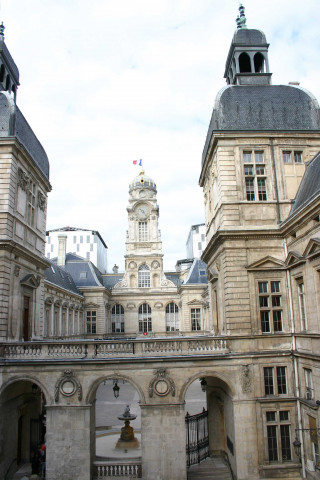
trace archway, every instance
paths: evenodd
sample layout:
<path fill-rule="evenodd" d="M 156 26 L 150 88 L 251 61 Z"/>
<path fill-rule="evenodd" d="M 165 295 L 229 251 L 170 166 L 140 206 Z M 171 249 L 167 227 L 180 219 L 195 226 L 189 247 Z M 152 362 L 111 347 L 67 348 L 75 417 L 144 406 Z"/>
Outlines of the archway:
<path fill-rule="evenodd" d="M 182 394 L 187 406 L 188 404 L 188 391 L 195 388 L 198 383 L 198 391 L 197 396 L 199 400 L 195 403 L 199 412 L 194 409 L 192 415 L 198 414 L 199 423 L 196 434 L 199 444 L 191 446 L 195 452 L 192 458 L 186 459 L 188 467 L 209 457 L 223 457 L 228 460 L 233 471 L 236 472 L 236 459 L 235 442 L 233 398 L 234 394 L 232 387 L 223 376 L 206 372 L 202 372 L 187 382 L 182 390 Z M 205 424 L 205 415 L 201 418 L 201 406 L 207 413 L 207 424 Z M 205 399 L 199 394 L 199 390 L 204 391 Z M 208 435 L 208 440 L 205 439 L 206 435 Z M 205 405 L 200 405 L 205 402 Z M 187 407 L 191 410 L 190 406 Z"/>
<path fill-rule="evenodd" d="M 124 376 L 115 376 L 113 375 L 97 381 L 93 395 L 95 396 L 94 427 L 94 442 L 95 448 L 92 457 L 95 474 L 100 475 L 109 475 L 115 472 L 119 472 L 128 473 L 141 472 L 141 416 L 140 407 L 141 393 L 131 380 Z M 124 420 L 117 418 L 129 414 L 133 417 L 125 427 Z M 120 441 L 129 430 L 132 434 L 132 442 L 129 437 L 127 442 Z"/>
<path fill-rule="evenodd" d="M 33 463 L 33 468 L 41 473 L 41 458 L 44 462 L 45 456 L 40 457 L 38 450 L 38 446 L 45 443 L 46 427 L 46 412 L 45 408 L 46 402 L 45 396 L 43 390 L 39 384 L 29 380 L 20 380 L 16 379 L 3 387 L 0 397 L 1 418 L 0 419 L 0 454 L 2 460 L 0 464 L 0 478 L 9 480 L 20 470 L 27 474 L 32 474 L 31 462 L 33 457 L 37 456 L 37 461 Z"/>

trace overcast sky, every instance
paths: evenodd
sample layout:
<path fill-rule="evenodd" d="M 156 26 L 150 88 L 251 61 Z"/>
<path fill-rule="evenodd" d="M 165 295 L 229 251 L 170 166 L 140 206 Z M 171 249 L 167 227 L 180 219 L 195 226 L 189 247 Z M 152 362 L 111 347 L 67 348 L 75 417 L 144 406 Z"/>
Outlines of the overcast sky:
<path fill-rule="evenodd" d="M 133 159 L 143 159 L 145 171 L 157 184 L 165 269 L 173 269 L 177 260 L 186 257 L 185 245 L 191 224 L 204 223 L 203 193 L 198 185 L 202 152 L 216 94 L 226 84 L 223 77 L 226 58 L 236 25 L 239 2 L 235 0 L 116 0 L 1 0 L 1 18 L 5 25 L 5 41 L 20 71 L 20 84 L 17 102 L 49 156 L 52 191 L 49 195 L 47 229 L 69 226 L 98 230 L 107 244 L 109 271 L 116 262 L 123 270 L 127 224 L 128 184 L 139 172 L 139 167 L 133 166 Z M 246 0 L 247 27 L 264 30 L 270 44 L 269 59 L 274 84 L 283 84 L 296 80 L 320 99 L 320 39 L 319 34 L 320 0 Z"/>

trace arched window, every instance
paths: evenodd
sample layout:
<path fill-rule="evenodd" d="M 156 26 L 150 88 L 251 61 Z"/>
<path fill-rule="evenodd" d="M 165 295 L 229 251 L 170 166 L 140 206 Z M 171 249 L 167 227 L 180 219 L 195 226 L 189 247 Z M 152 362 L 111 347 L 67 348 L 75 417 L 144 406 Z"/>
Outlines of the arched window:
<path fill-rule="evenodd" d="M 265 57 L 259 52 L 255 54 L 254 59 L 254 64 L 255 72 L 258 73 L 263 73 L 264 71 Z"/>
<path fill-rule="evenodd" d="M 251 71 L 251 64 L 249 55 L 247 53 L 243 52 L 239 57 L 239 67 L 240 73 L 250 73 Z"/>
<path fill-rule="evenodd" d="M 148 304 L 144 303 L 144 304 L 140 305 L 139 310 L 138 321 L 139 319 L 139 331 L 140 333 L 144 333 L 151 332 L 152 330 L 152 323 L 151 308 Z"/>
<path fill-rule="evenodd" d="M 170 303 L 166 306 L 166 330 L 167 332 L 180 330 L 179 329 L 179 309 L 178 307 L 174 302 Z"/>
<path fill-rule="evenodd" d="M 124 309 L 122 305 L 118 304 L 117 304 L 112 307 L 111 314 L 111 332 L 114 333 L 123 333 L 124 331 Z"/>
<path fill-rule="evenodd" d="M 145 288 L 150 287 L 150 271 L 149 267 L 145 264 L 144 264 L 140 266 L 138 270 L 138 287 Z"/>

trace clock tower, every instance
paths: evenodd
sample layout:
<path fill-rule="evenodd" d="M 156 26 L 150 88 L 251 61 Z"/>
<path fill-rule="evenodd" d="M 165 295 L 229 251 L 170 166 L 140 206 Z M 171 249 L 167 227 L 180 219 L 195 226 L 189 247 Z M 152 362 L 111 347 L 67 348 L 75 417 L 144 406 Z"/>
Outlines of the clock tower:
<path fill-rule="evenodd" d="M 161 234 L 158 226 L 159 214 L 159 209 L 156 196 L 157 192 L 155 182 L 142 171 L 129 185 L 129 204 L 127 208 L 128 214 L 128 228 L 126 240 L 125 269 L 125 274 L 121 286 L 131 288 L 158 288 L 169 285 L 163 272 L 163 260 Z"/>

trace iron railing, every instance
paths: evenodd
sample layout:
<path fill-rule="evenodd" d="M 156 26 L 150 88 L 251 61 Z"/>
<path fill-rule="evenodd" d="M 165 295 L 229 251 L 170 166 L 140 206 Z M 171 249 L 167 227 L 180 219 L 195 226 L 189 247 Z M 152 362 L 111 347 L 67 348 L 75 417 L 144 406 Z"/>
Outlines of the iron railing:
<path fill-rule="evenodd" d="M 208 425 L 208 411 L 203 408 L 203 412 L 192 416 L 187 413 L 185 418 L 186 430 L 186 445 L 187 467 L 199 463 L 203 460 L 209 456 L 209 448 Z"/>

